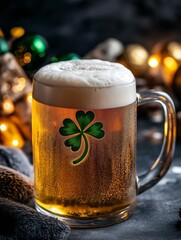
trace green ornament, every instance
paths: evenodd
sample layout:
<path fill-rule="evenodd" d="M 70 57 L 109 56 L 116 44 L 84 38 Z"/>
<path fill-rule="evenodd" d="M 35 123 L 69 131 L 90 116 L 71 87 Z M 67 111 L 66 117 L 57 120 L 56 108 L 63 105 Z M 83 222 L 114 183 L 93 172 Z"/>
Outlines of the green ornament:
<path fill-rule="evenodd" d="M 4 38 L 0 38 L 0 55 L 2 55 L 8 52 L 9 51 L 9 47 L 7 42 Z"/>
<path fill-rule="evenodd" d="M 67 53 L 69 54 L 65 54 L 58 57 L 54 56 L 49 60 L 53 63 L 54 62 L 64 61 L 73 60 L 81 59 L 80 58 L 77 54 L 73 53 Z"/>
<path fill-rule="evenodd" d="M 25 69 L 30 70 L 34 70 L 38 68 L 44 62 L 45 58 L 47 55 L 48 44 L 46 40 L 41 36 L 36 34 L 26 34 L 21 37 L 15 40 L 12 45 L 12 49 L 11 50 L 17 59 L 20 65 Z"/>

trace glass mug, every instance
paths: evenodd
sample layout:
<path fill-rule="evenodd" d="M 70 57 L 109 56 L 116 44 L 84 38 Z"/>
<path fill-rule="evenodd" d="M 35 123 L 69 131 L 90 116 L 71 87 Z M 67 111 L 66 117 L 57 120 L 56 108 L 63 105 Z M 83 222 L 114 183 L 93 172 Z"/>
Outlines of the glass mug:
<path fill-rule="evenodd" d="M 33 142 L 33 153 L 35 176 L 35 200 L 37 210 L 45 214 L 57 217 L 65 221 L 73 227 L 97 227 L 109 225 L 123 221 L 131 215 L 135 207 L 136 201 L 136 196 L 154 185 L 162 178 L 169 168 L 174 152 L 176 127 L 174 106 L 172 100 L 166 93 L 153 91 L 145 91 L 136 95 L 136 82 L 131 72 L 120 64 L 97 60 L 74 60 L 65 62 L 56 63 L 45 66 L 35 74 L 33 88 L 32 118 Z M 164 116 L 164 135 L 162 148 L 159 156 L 148 172 L 137 178 L 136 173 L 137 106 L 152 102 L 158 102 L 163 106 Z"/>

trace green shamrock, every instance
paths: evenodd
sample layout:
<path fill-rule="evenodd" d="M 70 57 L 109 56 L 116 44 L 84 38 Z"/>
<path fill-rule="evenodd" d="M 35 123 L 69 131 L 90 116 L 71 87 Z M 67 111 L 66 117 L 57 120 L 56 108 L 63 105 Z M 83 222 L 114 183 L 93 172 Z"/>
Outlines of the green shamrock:
<path fill-rule="evenodd" d="M 64 125 L 65 126 L 61 127 L 60 126 L 59 133 L 63 136 L 75 135 L 64 142 L 65 146 L 70 147 L 71 147 L 72 151 L 77 151 L 79 150 L 81 145 L 82 139 L 83 138 L 85 142 L 85 148 L 83 154 L 77 159 L 73 161 L 73 164 L 76 164 L 83 160 L 86 156 L 88 152 L 89 148 L 89 143 L 87 138 L 87 134 L 98 139 L 104 138 L 105 132 L 101 129 L 104 125 L 100 122 L 93 123 L 89 128 L 88 126 L 93 120 L 95 116 L 93 112 L 91 111 L 86 112 L 86 113 L 80 110 L 76 112 L 76 118 L 78 122 L 80 127 L 77 126 L 72 120 L 68 118 L 64 119 L 63 123 Z"/>

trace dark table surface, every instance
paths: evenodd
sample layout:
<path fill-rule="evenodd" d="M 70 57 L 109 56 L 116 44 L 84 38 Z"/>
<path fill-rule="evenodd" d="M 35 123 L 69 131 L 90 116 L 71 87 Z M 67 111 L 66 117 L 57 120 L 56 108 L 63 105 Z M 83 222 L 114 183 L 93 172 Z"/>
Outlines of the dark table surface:
<path fill-rule="evenodd" d="M 173 161 L 168 172 L 160 182 L 152 188 L 143 193 L 137 197 L 137 205 L 133 215 L 127 220 L 121 223 L 108 227 L 89 229 L 72 229 L 68 240 L 146 240 L 166 240 L 164 239 L 173 240 L 181 239 L 181 221 L 178 212 L 181 207 L 181 143 L 176 143 L 176 149 Z M 159 137 L 162 131 L 159 124 L 153 124 L 153 130 L 157 132 L 156 136 L 154 140 L 150 140 L 150 132 L 146 130 L 151 126 L 147 121 L 139 121 L 138 124 L 137 165 L 137 173 L 143 172 L 150 167 L 158 155 L 161 148 L 161 142 Z"/>

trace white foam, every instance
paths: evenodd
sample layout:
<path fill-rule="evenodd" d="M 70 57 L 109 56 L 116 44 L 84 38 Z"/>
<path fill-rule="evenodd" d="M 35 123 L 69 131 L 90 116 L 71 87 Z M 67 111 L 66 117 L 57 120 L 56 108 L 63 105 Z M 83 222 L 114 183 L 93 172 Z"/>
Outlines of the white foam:
<path fill-rule="evenodd" d="M 33 97 L 40 102 L 55 106 L 75 108 L 95 109 L 112 108 L 127 105 L 135 101 L 136 97 L 135 79 L 132 73 L 122 65 L 118 63 L 112 63 L 107 61 L 95 60 L 71 60 L 73 61 L 68 61 L 49 64 L 40 69 L 35 75 L 34 80 Z"/>

